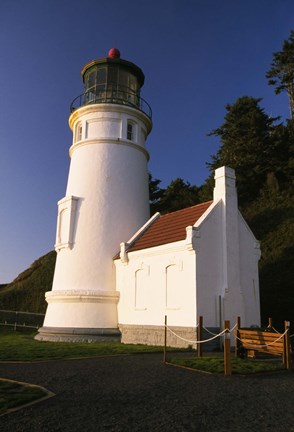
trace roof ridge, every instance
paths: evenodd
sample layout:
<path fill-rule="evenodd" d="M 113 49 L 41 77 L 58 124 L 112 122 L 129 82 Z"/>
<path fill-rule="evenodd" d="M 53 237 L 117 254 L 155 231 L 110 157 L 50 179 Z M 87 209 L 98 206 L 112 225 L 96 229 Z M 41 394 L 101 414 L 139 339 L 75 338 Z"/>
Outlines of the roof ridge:
<path fill-rule="evenodd" d="M 177 210 L 167 213 L 163 215 L 160 214 L 160 218 L 170 215 L 172 215 L 179 212 L 183 212 L 185 210 L 191 209 L 196 207 L 199 206 L 210 203 L 214 202 L 212 201 L 214 200 L 210 200 L 200 203 L 192 205 L 193 206 L 186 207 L 182 209 Z"/>

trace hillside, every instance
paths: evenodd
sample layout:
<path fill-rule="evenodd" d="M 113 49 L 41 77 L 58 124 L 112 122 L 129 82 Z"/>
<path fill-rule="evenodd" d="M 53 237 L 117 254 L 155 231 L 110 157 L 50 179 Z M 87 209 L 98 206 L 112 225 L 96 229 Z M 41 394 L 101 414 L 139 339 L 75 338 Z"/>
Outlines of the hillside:
<path fill-rule="evenodd" d="M 257 200 L 245 209 L 243 209 L 243 214 L 255 235 L 261 242 L 261 259 L 259 265 L 262 322 L 266 325 L 268 317 L 272 317 L 276 327 L 283 328 L 283 320 L 289 320 L 294 325 L 294 292 L 293 285 L 294 263 L 294 198 L 290 194 L 277 192 L 276 194 L 266 195 Z"/>
<path fill-rule="evenodd" d="M 56 257 L 56 251 L 52 251 L 38 259 L 27 269 L 21 273 L 19 275 L 14 281 L 0 288 L 0 309 L 24 311 L 29 312 L 45 313 L 46 307 L 45 296 L 45 292 L 51 290 Z"/>

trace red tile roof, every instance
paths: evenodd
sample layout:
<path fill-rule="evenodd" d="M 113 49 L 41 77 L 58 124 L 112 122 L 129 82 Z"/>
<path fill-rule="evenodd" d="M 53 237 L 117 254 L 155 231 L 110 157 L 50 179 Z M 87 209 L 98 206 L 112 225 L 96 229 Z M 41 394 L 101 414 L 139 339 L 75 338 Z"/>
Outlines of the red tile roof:
<path fill-rule="evenodd" d="M 161 216 L 152 223 L 142 235 L 139 239 L 135 240 L 133 244 L 128 248 L 128 252 L 149 248 L 186 239 L 186 226 L 193 226 L 213 202 L 211 201 L 204 203 L 180 210 Z"/>

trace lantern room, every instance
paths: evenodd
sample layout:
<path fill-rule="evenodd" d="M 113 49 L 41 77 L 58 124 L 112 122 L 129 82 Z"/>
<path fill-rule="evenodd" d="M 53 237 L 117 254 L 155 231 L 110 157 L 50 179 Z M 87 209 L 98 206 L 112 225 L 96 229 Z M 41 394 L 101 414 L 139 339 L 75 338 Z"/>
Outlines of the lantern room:
<path fill-rule="evenodd" d="M 120 53 L 118 49 L 113 48 L 108 51 L 108 57 L 94 60 L 86 64 L 81 72 L 84 85 L 84 93 L 73 101 L 71 107 L 71 111 L 83 105 L 101 103 L 110 103 L 128 105 L 138 109 L 142 111 L 151 118 L 151 109 L 147 102 L 141 98 L 140 93 L 141 87 L 143 86 L 145 77 L 141 69 L 133 63 L 120 58 Z"/>

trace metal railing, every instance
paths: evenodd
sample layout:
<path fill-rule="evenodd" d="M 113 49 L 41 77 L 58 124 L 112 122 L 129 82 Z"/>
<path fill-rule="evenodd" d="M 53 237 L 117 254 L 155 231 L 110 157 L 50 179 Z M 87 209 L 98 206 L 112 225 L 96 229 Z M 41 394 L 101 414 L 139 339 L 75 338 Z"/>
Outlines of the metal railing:
<path fill-rule="evenodd" d="M 126 105 L 140 110 L 141 111 L 150 118 L 152 118 L 152 111 L 150 105 L 141 97 L 135 92 L 131 89 L 127 87 L 112 84 L 107 86 L 103 85 L 97 85 L 91 88 L 87 91 L 76 97 L 72 102 L 70 106 L 70 113 L 81 107 L 86 105 L 93 104 L 109 103 L 112 104 Z"/>
<path fill-rule="evenodd" d="M 15 331 L 18 327 L 24 328 L 28 328 L 37 329 L 43 325 L 45 314 L 25 312 L 20 311 L 0 310 L 0 325 L 3 326 L 13 327 Z"/>

